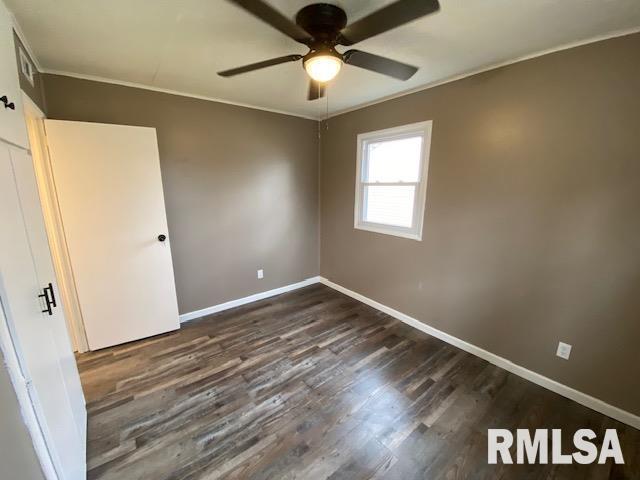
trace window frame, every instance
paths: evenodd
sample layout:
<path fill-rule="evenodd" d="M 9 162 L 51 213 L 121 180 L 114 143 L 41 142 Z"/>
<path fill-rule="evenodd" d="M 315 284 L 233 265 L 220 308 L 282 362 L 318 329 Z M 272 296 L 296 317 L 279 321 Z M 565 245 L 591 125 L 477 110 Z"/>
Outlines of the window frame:
<path fill-rule="evenodd" d="M 354 228 L 361 230 L 390 235 L 421 241 L 423 229 L 425 209 L 432 129 L 433 120 L 429 120 L 391 128 L 358 134 L 357 139 L 357 157 L 355 181 Z M 368 150 L 364 147 L 369 143 L 374 143 L 418 136 L 419 134 L 423 138 L 421 152 L 419 178 L 418 182 L 364 182 L 364 168 L 367 164 L 369 158 L 363 158 Z M 402 185 L 407 186 L 414 185 L 416 188 L 414 197 L 413 212 L 411 227 L 404 227 L 364 221 L 366 205 L 364 201 L 365 187 L 370 185 Z"/>

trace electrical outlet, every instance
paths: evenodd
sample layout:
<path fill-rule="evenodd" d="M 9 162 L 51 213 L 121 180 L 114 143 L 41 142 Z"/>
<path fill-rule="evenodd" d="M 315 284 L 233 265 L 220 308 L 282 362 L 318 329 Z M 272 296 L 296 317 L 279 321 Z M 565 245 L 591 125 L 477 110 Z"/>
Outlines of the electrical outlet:
<path fill-rule="evenodd" d="M 569 359 L 572 347 L 571 345 L 561 342 L 559 342 L 556 354 L 557 356 L 566 360 L 568 360 Z"/>
<path fill-rule="evenodd" d="M 262 279 L 264 278 L 264 274 L 263 269 L 258 269 L 257 272 L 257 277 L 258 279 Z"/>

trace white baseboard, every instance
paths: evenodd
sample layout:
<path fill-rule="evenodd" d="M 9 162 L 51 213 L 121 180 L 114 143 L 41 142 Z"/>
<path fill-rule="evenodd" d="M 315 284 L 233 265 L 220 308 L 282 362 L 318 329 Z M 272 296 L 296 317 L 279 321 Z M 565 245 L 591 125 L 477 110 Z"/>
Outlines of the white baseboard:
<path fill-rule="evenodd" d="M 350 290 L 323 277 L 320 277 L 320 282 L 327 286 L 385 313 L 423 332 L 435 337 L 521 377 L 587 407 L 640 430 L 640 417 L 589 395 L 567 386 L 512 362 L 506 359 L 421 322 L 416 319 L 358 293 Z"/>
<path fill-rule="evenodd" d="M 267 298 L 311 285 L 320 282 L 320 276 L 315 276 L 299 282 L 274 289 L 267 291 L 261 292 L 245 297 L 233 300 L 198 310 L 179 315 L 180 323 L 236 307 Z"/>
<path fill-rule="evenodd" d="M 323 277 L 315 276 L 299 282 L 209 307 L 180 315 L 180 323 L 184 322 L 291 291 L 317 283 L 321 283 L 389 315 L 419 330 L 487 361 L 514 374 L 594 410 L 640 430 L 640 417 L 537 373 L 481 348 L 428 325 L 412 317 L 333 282 Z"/>

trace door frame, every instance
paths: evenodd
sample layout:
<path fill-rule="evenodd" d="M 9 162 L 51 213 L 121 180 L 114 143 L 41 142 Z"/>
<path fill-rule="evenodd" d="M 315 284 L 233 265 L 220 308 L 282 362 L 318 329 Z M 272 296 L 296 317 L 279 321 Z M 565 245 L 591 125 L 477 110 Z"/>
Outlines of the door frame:
<path fill-rule="evenodd" d="M 74 351 L 83 353 L 89 350 L 79 299 L 77 294 L 75 280 L 67 246 L 63 222 L 57 199 L 56 187 L 49 156 L 44 121 L 46 116 L 40 109 L 26 94 L 22 92 L 25 119 L 31 148 L 34 167 L 46 229 L 59 291 L 61 295 L 67 327 Z"/>

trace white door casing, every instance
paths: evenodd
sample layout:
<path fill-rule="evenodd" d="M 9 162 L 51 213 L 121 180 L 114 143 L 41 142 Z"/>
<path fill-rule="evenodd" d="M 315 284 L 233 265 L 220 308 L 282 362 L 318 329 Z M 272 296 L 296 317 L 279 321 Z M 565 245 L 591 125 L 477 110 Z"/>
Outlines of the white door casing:
<path fill-rule="evenodd" d="M 45 120 L 45 126 L 54 180 L 86 333 L 90 349 L 94 350 L 151 336 L 180 328 L 165 210 L 156 134 L 154 128 L 53 120 Z M 167 235 L 167 241 L 159 242 L 158 235 Z"/>
<path fill-rule="evenodd" d="M 60 293 L 64 309 L 64 314 L 74 351 L 81 353 L 88 351 L 88 347 L 82 319 L 82 315 L 75 287 L 75 282 L 69 256 L 58 204 L 48 151 L 44 126 L 45 115 L 27 95 L 23 93 L 23 100 L 24 114 L 28 132 L 35 174 L 48 238 L 57 280 L 57 286 Z"/>

